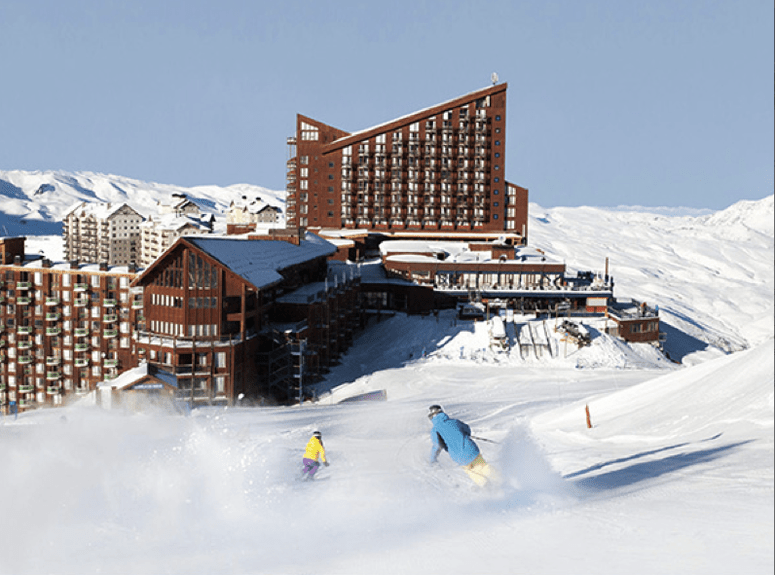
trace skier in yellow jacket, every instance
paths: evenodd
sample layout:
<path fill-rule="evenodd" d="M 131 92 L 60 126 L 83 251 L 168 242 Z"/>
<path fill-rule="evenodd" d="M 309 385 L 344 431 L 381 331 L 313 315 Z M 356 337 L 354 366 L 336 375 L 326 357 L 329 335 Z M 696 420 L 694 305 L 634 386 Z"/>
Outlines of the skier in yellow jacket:
<path fill-rule="evenodd" d="M 320 465 L 319 458 L 322 462 L 326 467 L 330 464 L 326 459 L 325 450 L 322 441 L 322 436 L 320 431 L 314 431 L 312 436 L 306 446 L 303 460 L 304 468 L 302 472 L 302 480 L 312 480 Z"/>

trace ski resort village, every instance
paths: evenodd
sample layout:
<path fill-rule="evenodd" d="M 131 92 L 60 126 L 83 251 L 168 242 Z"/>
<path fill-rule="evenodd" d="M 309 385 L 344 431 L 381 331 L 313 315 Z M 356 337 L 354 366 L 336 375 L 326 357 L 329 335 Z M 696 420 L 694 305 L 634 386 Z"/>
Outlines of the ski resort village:
<path fill-rule="evenodd" d="M 497 84 L 352 135 L 299 114 L 295 134 L 288 138 L 287 184 L 284 204 L 243 196 L 229 203 L 224 223 L 185 194 L 175 193 L 144 212 L 128 203 L 80 201 L 63 214 L 63 262 L 27 251 L 24 236 L 0 239 L 1 275 L 0 404 L 6 414 L 65 403 L 92 393 L 102 405 L 128 405 L 138 399 L 187 402 L 189 408 L 204 405 L 234 405 L 238 398 L 255 403 L 292 403 L 314 398 L 311 387 L 339 362 L 360 332 L 368 331 L 371 321 L 397 312 L 437 316 L 441 310 L 457 309 L 460 320 L 487 322 L 490 335 L 487 349 L 522 358 L 559 354 L 561 347 L 589 345 L 590 337 L 582 322 L 602 323 L 601 331 L 627 341 L 662 345 L 657 306 L 614 295 L 614 280 L 604 259 L 595 269 L 569 273 L 565 262 L 573 253 L 552 254 L 529 244 L 528 190 L 505 180 L 506 84 Z"/>
<path fill-rule="evenodd" d="M 0 574 L 83 573 L 261 574 L 530 573 L 762 575 L 773 572 L 774 272 L 773 195 L 714 211 L 685 208 L 540 207 L 541 193 L 506 179 L 506 83 L 497 83 L 352 134 L 300 114 L 279 143 L 285 158 L 285 190 L 275 191 L 253 185 L 181 187 L 95 173 L 0 171 L 0 511 Z M 450 429 L 463 438 L 468 459 L 461 462 L 461 446 L 443 438 Z"/>

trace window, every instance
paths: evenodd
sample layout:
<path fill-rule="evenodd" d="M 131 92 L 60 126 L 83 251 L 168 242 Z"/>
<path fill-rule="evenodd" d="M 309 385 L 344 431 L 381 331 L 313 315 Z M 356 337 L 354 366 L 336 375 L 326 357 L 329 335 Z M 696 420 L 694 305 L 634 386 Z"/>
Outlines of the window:
<path fill-rule="evenodd" d="M 496 140 L 495 143 L 496 146 L 500 146 L 500 140 Z"/>
<path fill-rule="evenodd" d="M 500 115 L 496 115 L 495 118 L 496 121 L 500 121 L 501 120 L 501 116 Z"/>

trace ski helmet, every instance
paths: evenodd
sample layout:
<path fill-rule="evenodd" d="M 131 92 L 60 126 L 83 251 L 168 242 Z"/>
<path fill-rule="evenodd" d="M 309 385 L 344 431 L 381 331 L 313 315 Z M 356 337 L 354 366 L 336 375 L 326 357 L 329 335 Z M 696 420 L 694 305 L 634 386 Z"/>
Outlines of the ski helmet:
<path fill-rule="evenodd" d="M 322 436 L 321 432 L 316 430 L 316 431 L 313 432 L 313 436 L 319 438 L 323 437 Z"/>
<path fill-rule="evenodd" d="M 433 405 L 429 407 L 428 419 L 432 419 L 436 415 L 443 412 L 443 409 L 438 405 Z"/>

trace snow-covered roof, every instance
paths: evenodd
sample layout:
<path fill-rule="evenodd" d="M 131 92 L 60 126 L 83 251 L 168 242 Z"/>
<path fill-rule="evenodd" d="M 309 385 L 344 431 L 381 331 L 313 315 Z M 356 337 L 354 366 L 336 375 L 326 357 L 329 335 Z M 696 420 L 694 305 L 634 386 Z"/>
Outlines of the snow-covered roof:
<path fill-rule="evenodd" d="M 127 370 L 114 379 L 103 381 L 97 384 L 97 388 L 103 388 L 121 390 L 125 389 L 133 385 L 146 376 L 150 375 L 174 387 L 177 387 L 177 379 L 169 373 L 156 369 L 150 367 L 148 363 L 144 362 L 137 367 Z"/>
<path fill-rule="evenodd" d="M 410 253 L 433 253 L 442 254 L 447 251 L 437 245 L 431 245 L 431 243 L 424 241 L 400 240 L 394 241 L 385 241 L 380 244 L 380 253 L 384 256 L 395 252 Z"/>
<path fill-rule="evenodd" d="M 137 367 L 127 370 L 114 379 L 103 381 L 97 384 L 97 388 L 108 388 L 123 389 L 135 383 L 140 379 L 148 375 L 149 373 L 148 363 L 143 363 Z"/>
<path fill-rule="evenodd" d="M 52 261 L 49 269 L 60 271 L 66 271 L 84 273 L 98 273 L 125 274 L 136 273 L 138 271 L 130 272 L 128 265 L 114 265 L 108 266 L 107 270 L 100 268 L 100 264 L 95 262 L 83 263 L 79 263 L 76 268 L 72 268 L 71 263 L 59 261 L 55 262 Z M 36 254 L 25 254 L 25 260 L 21 265 L 26 268 L 33 269 L 43 269 L 43 258 Z"/>
<path fill-rule="evenodd" d="M 401 254 L 397 255 L 389 256 L 385 259 L 390 262 L 404 262 L 408 263 L 431 262 L 438 262 L 439 260 L 435 257 L 416 254 Z"/>
<path fill-rule="evenodd" d="M 126 203 L 80 202 L 79 202 L 67 210 L 63 216 L 66 217 L 77 212 L 79 217 L 92 216 L 99 219 L 106 219 L 115 214 L 125 206 L 136 213 L 138 212 Z"/>
<path fill-rule="evenodd" d="M 279 272 L 293 265 L 308 261 L 318 257 L 324 257 L 336 253 L 336 247 L 329 242 L 308 232 L 299 246 L 281 240 L 253 240 L 229 237 L 191 237 L 186 240 L 211 256 L 235 273 L 249 282 L 258 289 L 272 285 L 283 279 Z"/>
<path fill-rule="evenodd" d="M 187 215 L 170 213 L 159 216 L 155 219 L 151 218 L 140 224 L 143 227 L 153 227 L 162 230 L 178 231 L 186 227 L 194 227 L 200 230 L 210 230 L 208 223 L 198 218 Z"/>
<path fill-rule="evenodd" d="M 252 200 L 248 200 L 244 197 L 231 202 L 230 209 L 241 209 L 253 214 L 257 214 L 267 209 L 274 210 L 278 212 L 282 211 L 280 207 L 270 204 L 261 198 L 258 197 Z"/>

